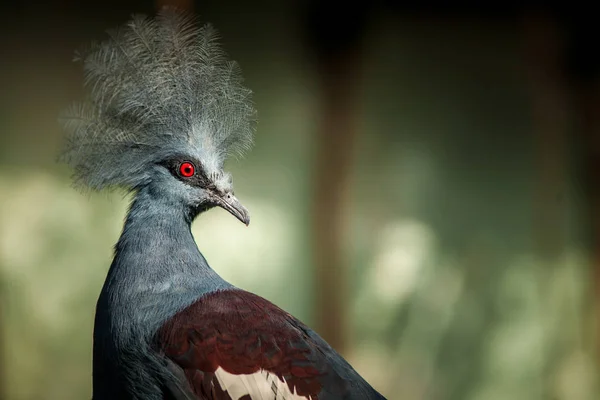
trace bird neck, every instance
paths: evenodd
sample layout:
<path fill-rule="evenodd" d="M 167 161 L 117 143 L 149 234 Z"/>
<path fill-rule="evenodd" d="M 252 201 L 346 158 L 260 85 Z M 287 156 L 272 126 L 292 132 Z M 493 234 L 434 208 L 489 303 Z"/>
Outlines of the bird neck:
<path fill-rule="evenodd" d="M 119 323 L 131 324 L 136 322 L 153 332 L 163 322 L 184 307 L 192 303 L 204 294 L 231 286 L 212 270 L 200 252 L 191 232 L 191 222 L 193 218 L 183 204 L 164 197 L 159 191 L 147 186 L 138 192 L 129 210 L 122 234 L 115 248 L 115 256 L 102 292 L 106 300 L 106 306 L 111 313 L 118 313 Z"/>

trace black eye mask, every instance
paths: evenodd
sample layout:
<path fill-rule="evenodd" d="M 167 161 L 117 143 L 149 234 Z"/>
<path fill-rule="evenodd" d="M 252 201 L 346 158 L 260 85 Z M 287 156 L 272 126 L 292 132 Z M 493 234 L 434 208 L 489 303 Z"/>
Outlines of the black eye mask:
<path fill-rule="evenodd" d="M 216 187 L 212 181 L 207 176 L 200 162 L 192 158 L 183 156 L 166 159 L 162 164 L 170 171 L 172 175 L 181 181 L 189 185 L 206 189 L 214 190 Z"/>

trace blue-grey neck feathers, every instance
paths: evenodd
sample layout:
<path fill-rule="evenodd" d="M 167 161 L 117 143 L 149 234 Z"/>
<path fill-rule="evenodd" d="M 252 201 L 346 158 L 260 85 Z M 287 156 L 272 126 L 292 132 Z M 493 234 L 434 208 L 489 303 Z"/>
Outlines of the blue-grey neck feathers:
<path fill-rule="evenodd" d="M 76 185 L 98 190 L 113 187 L 135 190 L 145 185 L 150 178 L 149 173 L 153 164 L 174 154 L 190 154 L 202 160 L 209 170 L 220 170 L 227 155 L 240 155 L 252 145 L 255 111 L 251 101 L 251 91 L 242 85 L 242 79 L 237 64 L 227 59 L 217 42 L 217 35 L 210 25 L 198 26 L 194 18 L 174 10 L 165 9 L 154 19 L 137 15 L 124 26 L 109 33 L 109 40 L 93 45 L 78 56 L 84 65 L 85 79 L 88 95 L 85 100 L 72 106 L 61 118 L 69 134 L 64 160 L 74 168 Z"/>

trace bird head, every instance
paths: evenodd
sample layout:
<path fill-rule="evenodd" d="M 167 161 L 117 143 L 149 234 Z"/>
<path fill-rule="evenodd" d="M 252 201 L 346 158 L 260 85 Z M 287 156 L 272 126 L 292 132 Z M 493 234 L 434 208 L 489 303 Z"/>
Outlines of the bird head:
<path fill-rule="evenodd" d="M 250 221 L 249 213 L 234 195 L 231 175 L 209 163 L 203 162 L 198 158 L 182 153 L 167 157 L 155 166 L 151 185 L 154 190 L 176 201 L 185 208 L 188 213 L 194 216 L 212 207 L 221 207 L 230 213 L 247 226 Z"/>
<path fill-rule="evenodd" d="M 93 189 L 120 188 L 134 192 L 145 188 L 155 195 L 168 199 L 170 204 L 183 207 L 194 217 L 200 212 L 215 206 L 222 207 L 247 225 L 249 221 L 249 213 L 234 196 L 231 176 L 222 167 L 229 155 L 239 156 L 252 145 L 255 111 L 251 101 L 251 91 L 243 86 L 238 64 L 228 60 L 218 44 L 216 33 L 210 25 L 199 26 L 193 17 L 171 9 L 164 9 L 153 19 L 136 15 L 124 26 L 108 32 L 108 39 L 78 54 L 76 59 L 83 62 L 88 96 L 68 109 L 61 119 L 69 134 L 63 159 L 73 167 L 76 185 Z"/>

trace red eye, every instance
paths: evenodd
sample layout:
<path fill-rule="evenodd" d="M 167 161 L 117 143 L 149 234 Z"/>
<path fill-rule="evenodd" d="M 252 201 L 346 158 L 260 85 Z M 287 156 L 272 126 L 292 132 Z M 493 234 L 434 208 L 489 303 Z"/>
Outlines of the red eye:
<path fill-rule="evenodd" d="M 195 168 L 193 164 L 189 162 L 185 162 L 180 165 L 179 171 L 182 176 L 188 178 L 193 176 L 195 172 Z"/>

